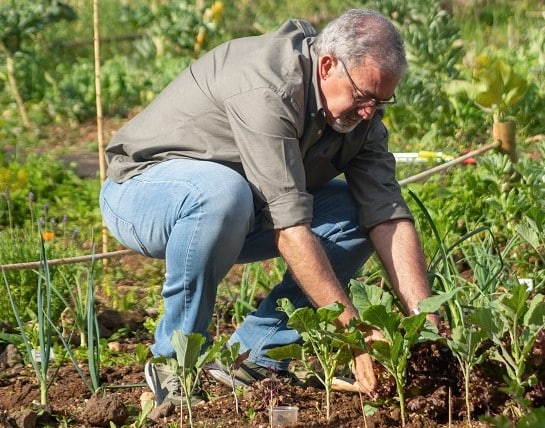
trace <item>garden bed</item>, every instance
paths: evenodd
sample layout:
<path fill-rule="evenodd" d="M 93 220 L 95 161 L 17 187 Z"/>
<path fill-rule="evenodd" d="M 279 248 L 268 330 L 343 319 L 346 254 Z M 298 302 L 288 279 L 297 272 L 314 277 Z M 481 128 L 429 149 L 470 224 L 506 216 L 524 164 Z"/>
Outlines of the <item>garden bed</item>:
<path fill-rule="evenodd" d="M 142 363 L 119 364 L 101 369 L 101 383 L 104 389 L 93 398 L 79 375 L 71 364 L 63 364 L 48 392 L 49 407 L 40 411 L 34 404 L 40 399 L 40 392 L 33 370 L 18 363 L 16 354 L 8 364 L 5 357 L 2 362 L 0 382 L 0 427 L 23 426 L 110 426 L 110 421 L 116 421 L 116 426 L 129 426 L 142 414 L 141 398 L 146 389 Z M 215 427 L 268 426 L 268 398 L 273 390 L 279 404 L 299 406 L 299 423 L 291 425 L 301 427 L 401 427 L 399 410 L 395 398 L 395 383 L 378 367 L 380 401 L 384 400 L 374 415 L 363 417 L 360 396 L 356 393 L 333 392 L 331 419 L 326 420 L 324 407 L 325 391 L 315 386 L 302 387 L 263 381 L 241 393 L 239 400 L 239 413 L 235 407 L 232 392 L 224 386 L 217 384 L 205 376 L 202 385 L 210 395 L 208 403 L 194 407 L 193 421 L 197 427 Z M 457 363 L 447 347 L 440 343 L 426 342 L 414 348 L 408 369 L 407 390 L 408 427 L 463 427 L 466 416 L 462 377 Z M 474 421 L 484 416 L 510 415 L 515 410 L 507 394 L 501 391 L 503 371 L 501 366 L 486 362 L 476 367 L 471 378 L 471 399 Z M 535 343 L 530 370 L 538 374 L 539 383 L 528 390 L 527 397 L 535 407 L 545 406 L 545 366 L 544 357 L 545 333 Z M 171 423 L 180 425 L 180 408 L 163 406 L 151 412 L 145 426 L 156 427 L 167 426 Z M 109 345 L 118 352 L 134 356 L 137 344 L 151 339 L 135 336 Z M 473 426 L 496 426 L 480 421 Z M 187 412 L 184 408 L 184 426 L 188 426 Z M 31 425 L 36 416 L 37 422 Z"/>

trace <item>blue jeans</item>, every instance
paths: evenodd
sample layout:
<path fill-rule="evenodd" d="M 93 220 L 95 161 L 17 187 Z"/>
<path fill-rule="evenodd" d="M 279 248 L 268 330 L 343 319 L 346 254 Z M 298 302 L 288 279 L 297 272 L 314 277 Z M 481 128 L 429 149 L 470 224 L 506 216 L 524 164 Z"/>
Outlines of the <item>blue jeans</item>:
<path fill-rule="evenodd" d="M 213 313 L 218 285 L 235 263 L 243 263 L 274 258 L 279 255 L 273 240 L 273 230 L 261 227 L 261 216 L 254 212 L 253 197 L 248 183 L 240 174 L 218 163 L 178 158 L 160 163 L 122 184 L 107 180 L 101 189 L 100 204 L 104 221 L 115 238 L 128 248 L 149 257 L 165 259 L 166 273 L 162 291 L 164 302 L 164 313 L 157 326 L 152 352 L 156 356 L 173 356 L 174 352 L 170 340 L 173 331 L 196 332 L 206 335 Z M 344 180 L 334 180 L 311 192 L 314 198 L 312 230 L 319 237 L 341 283 L 347 284 L 371 254 L 372 248 L 366 234 L 358 225 L 357 208 Z M 242 351 L 250 350 L 249 361 L 284 371 L 289 363 L 272 360 L 265 354 L 271 348 L 300 341 L 300 336 L 296 331 L 287 327 L 285 314 L 276 310 L 278 298 L 287 297 L 296 307 L 309 306 L 310 302 L 288 272 L 254 312 L 249 314 L 230 339 L 231 343 L 240 342 Z"/>

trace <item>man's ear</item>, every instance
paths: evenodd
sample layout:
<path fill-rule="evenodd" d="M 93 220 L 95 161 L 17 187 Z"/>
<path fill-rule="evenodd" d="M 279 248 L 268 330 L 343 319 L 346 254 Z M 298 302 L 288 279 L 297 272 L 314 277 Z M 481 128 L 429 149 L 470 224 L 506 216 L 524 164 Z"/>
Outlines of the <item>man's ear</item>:
<path fill-rule="evenodd" d="M 318 71 L 319 75 L 321 79 L 326 80 L 333 73 L 333 69 L 336 65 L 337 61 L 333 56 L 329 54 L 325 54 L 319 58 Z"/>

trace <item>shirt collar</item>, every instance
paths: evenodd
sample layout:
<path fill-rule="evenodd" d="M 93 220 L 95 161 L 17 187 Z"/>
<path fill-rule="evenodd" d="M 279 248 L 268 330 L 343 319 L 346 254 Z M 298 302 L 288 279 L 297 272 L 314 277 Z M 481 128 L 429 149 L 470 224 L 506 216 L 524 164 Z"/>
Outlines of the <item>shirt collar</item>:
<path fill-rule="evenodd" d="M 325 119 L 325 114 L 323 106 L 321 97 L 319 84 L 318 79 L 318 58 L 313 48 L 313 44 L 312 41 L 309 45 L 310 51 L 309 53 L 310 55 L 312 66 L 312 74 L 310 82 L 309 95 L 309 101 L 308 105 L 307 110 L 310 114 L 314 113 L 313 117 L 324 117 Z"/>

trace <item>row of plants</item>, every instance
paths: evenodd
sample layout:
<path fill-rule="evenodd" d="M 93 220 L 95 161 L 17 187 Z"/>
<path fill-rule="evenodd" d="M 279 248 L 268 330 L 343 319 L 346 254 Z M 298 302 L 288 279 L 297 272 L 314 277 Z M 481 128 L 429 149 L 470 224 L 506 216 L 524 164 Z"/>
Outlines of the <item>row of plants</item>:
<path fill-rule="evenodd" d="M 410 192 L 418 196 L 434 220 L 439 235 L 450 241 L 443 244 L 449 246 L 468 233 L 483 227 L 488 228 L 496 243 L 497 253 L 501 250 L 506 261 L 516 265 L 518 276 L 532 278 L 541 286 L 540 274 L 544 263 L 542 254 L 545 201 L 542 172 L 545 147 L 542 143 L 532 146 L 533 156 L 522 155 L 515 165 L 504 154 L 492 153 L 478 158 L 477 164 L 454 168 L 447 174 L 432 176 L 426 183 L 412 184 L 410 189 L 403 188 L 416 218 L 428 257 L 432 261 L 438 252 L 438 241 L 426 238 L 432 235 L 430 227 Z M 0 169 L 0 182 L 7 189 L 0 199 L 1 217 L 4 230 L 0 232 L 1 262 L 5 264 L 39 260 L 37 227 L 47 234 L 49 258 L 65 258 L 89 253 L 89 243 L 100 230 L 100 216 L 96 202 L 99 188 L 97 180 L 82 180 L 60 162 L 31 155 L 25 162 L 17 160 Z M 225 300 L 239 301 L 234 308 L 235 323 L 240 323 L 246 313 L 252 309 L 257 288 L 264 292 L 275 283 L 262 265 L 249 265 L 241 276 L 241 286 L 236 295 L 226 286 Z M 17 284 L 20 305 L 31 308 L 32 287 L 25 287 L 32 273 L 24 270 L 8 272 L 10 282 Z M 274 278 L 279 278 L 286 267 L 278 260 L 272 264 Z M 64 269 L 69 277 L 78 265 L 56 266 L 53 272 Z M 13 320 L 9 313 L 8 306 L 4 303 L 0 312 L 0 319 Z M 519 237 L 519 243 L 512 243 L 515 237 Z M 493 252 L 489 257 L 492 261 L 495 256 Z"/>

